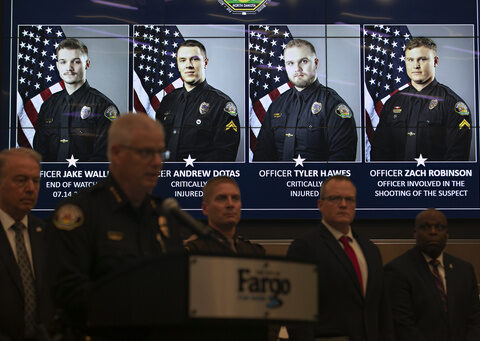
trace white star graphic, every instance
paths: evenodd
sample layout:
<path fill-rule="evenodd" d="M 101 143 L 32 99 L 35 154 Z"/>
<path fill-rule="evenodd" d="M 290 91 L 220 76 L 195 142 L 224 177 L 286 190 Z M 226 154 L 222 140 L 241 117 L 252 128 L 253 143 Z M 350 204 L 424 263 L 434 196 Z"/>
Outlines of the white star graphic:
<path fill-rule="evenodd" d="M 418 158 L 414 158 L 417 162 L 417 167 L 421 165 L 425 167 L 425 163 L 428 158 L 423 158 L 423 156 L 421 153 Z"/>
<path fill-rule="evenodd" d="M 194 166 L 193 162 L 197 159 L 192 158 L 190 154 L 189 153 L 188 158 L 184 159 L 182 159 L 186 162 L 185 167 L 191 166 L 194 167 Z"/>
<path fill-rule="evenodd" d="M 65 160 L 68 162 L 68 169 L 71 166 L 77 167 L 76 162 L 80 159 L 75 159 L 73 155 L 73 153 L 70 158 Z"/>
<path fill-rule="evenodd" d="M 301 157 L 301 156 L 302 155 L 298 154 L 297 158 L 293 158 L 293 159 L 295 162 L 295 167 L 300 166 L 304 167 L 303 166 L 303 162 L 307 159 Z"/>

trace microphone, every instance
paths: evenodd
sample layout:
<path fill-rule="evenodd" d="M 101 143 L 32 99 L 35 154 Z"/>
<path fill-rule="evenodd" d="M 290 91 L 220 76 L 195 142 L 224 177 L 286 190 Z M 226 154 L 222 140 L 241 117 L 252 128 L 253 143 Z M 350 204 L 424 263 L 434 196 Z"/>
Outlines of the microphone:
<path fill-rule="evenodd" d="M 189 228 L 196 234 L 200 236 L 207 237 L 213 237 L 211 229 L 192 217 L 189 213 L 181 209 L 180 205 L 179 205 L 177 200 L 173 198 L 166 198 L 162 204 L 162 208 L 168 213 L 172 215 L 178 219 L 182 223 Z"/>

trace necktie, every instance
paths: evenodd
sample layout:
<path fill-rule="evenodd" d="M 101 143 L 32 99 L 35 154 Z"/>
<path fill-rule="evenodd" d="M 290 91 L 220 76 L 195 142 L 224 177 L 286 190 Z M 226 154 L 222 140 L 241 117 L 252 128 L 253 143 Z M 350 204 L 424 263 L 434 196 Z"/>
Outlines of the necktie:
<path fill-rule="evenodd" d="M 439 267 L 440 263 L 437 259 L 434 259 L 429 262 L 432 266 L 435 284 L 439 292 L 443 307 L 443 308 L 446 313 L 447 309 L 447 299 L 445 290 L 441 276 L 438 270 L 438 265 Z"/>
<path fill-rule="evenodd" d="M 17 261 L 19 268 L 24 291 L 24 309 L 25 331 L 25 337 L 33 337 L 35 334 L 35 321 L 36 299 L 35 286 L 33 274 L 26 248 L 23 233 L 23 229 L 26 227 L 20 222 L 16 222 L 12 227 L 15 232 L 15 241 L 17 257 Z"/>
<path fill-rule="evenodd" d="M 359 283 L 362 290 L 362 294 L 364 292 L 362 276 L 358 260 L 355 253 L 353 249 L 350 245 L 350 238 L 346 236 L 342 236 L 340 239 L 344 247 L 345 252 L 346 252 L 352 263 L 356 272 Z"/>

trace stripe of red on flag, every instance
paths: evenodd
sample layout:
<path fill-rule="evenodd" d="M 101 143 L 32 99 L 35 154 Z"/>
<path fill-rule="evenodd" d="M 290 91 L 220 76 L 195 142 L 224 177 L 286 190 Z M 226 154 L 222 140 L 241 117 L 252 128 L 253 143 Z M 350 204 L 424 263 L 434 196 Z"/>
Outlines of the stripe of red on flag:
<path fill-rule="evenodd" d="M 383 105 L 382 101 L 378 101 L 375 105 L 375 110 L 378 116 L 380 116 L 380 113 L 383 107 Z"/>
<path fill-rule="evenodd" d="M 34 128 L 36 128 L 36 124 L 38 113 L 33 104 L 29 99 L 24 105 L 24 109 L 32 124 Z"/>
<path fill-rule="evenodd" d="M 51 95 L 52 97 L 52 93 L 48 87 L 47 89 L 43 90 L 40 94 L 41 97 L 43 101 L 47 100 Z"/>
<path fill-rule="evenodd" d="M 373 140 L 374 131 L 370 117 L 367 111 L 365 111 L 366 127 L 366 132 L 368 139 L 370 143 L 371 144 Z"/>
<path fill-rule="evenodd" d="M 278 89 L 277 87 L 276 89 L 275 89 L 269 93 L 269 96 L 271 99 L 273 101 L 278 98 L 281 94 Z"/>
<path fill-rule="evenodd" d="M 158 98 L 156 97 L 158 96 L 154 96 L 150 98 L 150 102 L 152 106 L 155 111 L 155 113 L 158 109 L 160 105 L 160 102 Z"/>
<path fill-rule="evenodd" d="M 175 89 L 175 85 L 174 87 L 173 83 L 170 84 L 164 89 L 167 94 L 174 90 Z"/>
<path fill-rule="evenodd" d="M 141 112 L 145 113 L 146 111 L 137 94 L 135 90 L 134 92 L 134 109 L 136 113 Z"/>
<path fill-rule="evenodd" d="M 260 122 L 263 123 L 264 117 L 266 113 L 266 112 L 261 102 L 260 101 L 256 101 L 253 105 L 253 109 L 257 116 Z"/>
<path fill-rule="evenodd" d="M 25 135 L 21 126 L 20 121 L 18 121 L 17 126 L 17 142 L 20 147 L 32 148 L 32 147 L 29 142 Z"/>
<path fill-rule="evenodd" d="M 254 153 L 255 149 L 257 143 L 257 139 L 252 129 L 249 129 L 250 141 L 250 148 Z"/>
<path fill-rule="evenodd" d="M 65 90 L 65 84 L 63 80 L 62 79 L 59 83 L 63 90 L 64 88 Z"/>

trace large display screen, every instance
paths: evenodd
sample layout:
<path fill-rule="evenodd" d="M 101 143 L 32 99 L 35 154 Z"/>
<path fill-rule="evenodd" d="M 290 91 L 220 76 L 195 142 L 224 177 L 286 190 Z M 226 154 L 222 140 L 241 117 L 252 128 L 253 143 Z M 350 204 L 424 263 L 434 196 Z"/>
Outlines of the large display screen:
<path fill-rule="evenodd" d="M 47 0 L 37 7 L 23 1 L 3 1 L 1 148 L 24 146 L 38 150 L 43 156 L 41 190 L 36 212 L 47 216 L 59 201 L 107 176 L 106 133 L 109 125 L 119 114 L 131 111 L 158 119 L 165 127 L 170 159 L 165 162 L 155 194 L 178 199 L 181 206 L 199 217 L 203 186 L 210 177 L 225 175 L 235 177 L 241 188 L 244 219 L 308 219 L 318 217 L 316 204 L 323 179 L 339 174 L 351 177 L 358 188 L 357 213 L 358 218 L 412 217 L 423 207 L 441 208 L 450 217 L 480 218 L 478 130 L 478 4 L 476 0 L 458 2 L 417 0 L 319 1 L 296 0 L 282 1 L 243 0 L 99 1 L 76 2 Z M 199 66 L 207 81 L 189 89 L 194 65 Z M 76 50 L 88 67 L 83 71 L 67 65 Z M 72 92 L 68 82 L 78 76 L 86 76 L 87 85 Z M 178 49 L 192 40 L 200 42 L 206 51 L 191 59 L 198 46 Z M 88 48 L 88 52 L 64 43 L 72 38 Z"/>

